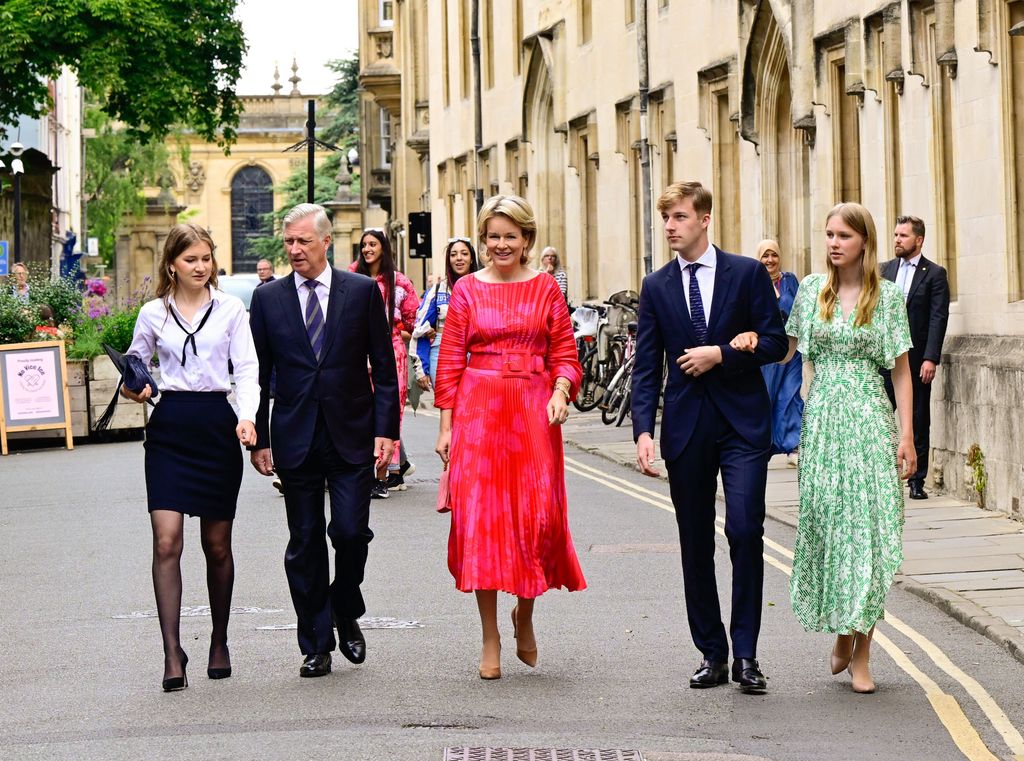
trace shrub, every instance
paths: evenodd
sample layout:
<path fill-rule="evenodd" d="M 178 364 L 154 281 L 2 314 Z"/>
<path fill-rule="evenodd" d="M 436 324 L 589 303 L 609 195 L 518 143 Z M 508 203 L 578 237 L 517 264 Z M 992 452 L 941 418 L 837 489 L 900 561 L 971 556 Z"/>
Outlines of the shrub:
<path fill-rule="evenodd" d="M 0 288 L 0 344 L 19 343 L 32 340 L 36 325 L 40 322 L 38 308 L 32 305 L 27 305 L 14 296 L 8 288 Z"/>

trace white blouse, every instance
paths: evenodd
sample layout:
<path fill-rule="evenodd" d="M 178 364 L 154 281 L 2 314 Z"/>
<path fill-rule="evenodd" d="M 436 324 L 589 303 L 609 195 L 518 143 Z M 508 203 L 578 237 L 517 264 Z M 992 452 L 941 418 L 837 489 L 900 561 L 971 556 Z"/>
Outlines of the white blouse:
<path fill-rule="evenodd" d="M 259 365 L 244 304 L 239 298 L 211 288 L 211 301 L 197 312 L 192 322 L 187 321 L 176 306 L 172 295 L 168 297 L 169 312 L 162 299 L 151 300 L 142 306 L 135 326 L 133 340 L 128 352 L 150 364 L 155 352 L 160 364 L 160 391 L 231 392 L 231 381 L 228 369 L 229 358 L 233 367 L 239 420 L 254 421 L 260 400 Z M 209 316 L 202 328 L 194 333 L 194 345 L 185 331 L 194 332 L 209 311 Z"/>

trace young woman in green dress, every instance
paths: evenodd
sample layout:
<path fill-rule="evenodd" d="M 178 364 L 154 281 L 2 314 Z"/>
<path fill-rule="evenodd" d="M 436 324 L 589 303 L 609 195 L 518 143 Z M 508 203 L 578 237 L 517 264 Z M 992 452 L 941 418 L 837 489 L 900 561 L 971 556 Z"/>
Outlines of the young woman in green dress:
<path fill-rule="evenodd" d="M 899 288 L 879 277 L 876 228 L 868 210 L 856 203 L 840 203 L 829 212 L 826 222 L 827 274 L 808 275 L 801 284 L 787 325 L 791 355 L 798 349 L 816 368 L 802 420 L 799 473 L 800 507 L 791 588 L 793 611 L 805 629 L 837 634 L 831 657 L 832 674 L 849 671 L 853 691 L 869 694 L 875 690 L 869 667 L 870 647 L 876 621 L 883 617 L 886 596 L 902 558 L 902 532 L 904 516 L 903 481 L 916 471 L 912 421 L 912 391 L 907 352 L 911 345 L 905 303 Z M 900 424 L 898 430 L 878 369 L 892 369 Z"/>

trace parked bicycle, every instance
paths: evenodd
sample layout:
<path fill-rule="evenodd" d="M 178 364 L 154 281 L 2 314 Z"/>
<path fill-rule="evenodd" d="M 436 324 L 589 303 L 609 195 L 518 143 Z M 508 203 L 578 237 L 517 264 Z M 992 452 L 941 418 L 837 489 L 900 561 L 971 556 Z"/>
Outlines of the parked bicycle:
<path fill-rule="evenodd" d="M 588 303 L 574 311 L 574 321 L 582 327 L 577 331 L 577 346 L 583 371 L 580 391 L 574 404 L 581 412 L 594 409 L 604 398 L 612 378 L 622 364 L 626 339 L 626 324 L 635 319 L 639 296 L 633 291 L 621 291 L 611 295 L 605 303 Z M 596 328 L 593 327 L 593 315 L 590 311 L 580 312 L 584 309 L 590 310 L 597 315 Z"/>
<path fill-rule="evenodd" d="M 600 404 L 602 420 L 606 425 L 620 426 L 630 410 L 632 373 L 635 360 L 637 322 L 632 321 L 627 324 L 627 333 L 623 351 L 623 362 L 611 380 Z"/>

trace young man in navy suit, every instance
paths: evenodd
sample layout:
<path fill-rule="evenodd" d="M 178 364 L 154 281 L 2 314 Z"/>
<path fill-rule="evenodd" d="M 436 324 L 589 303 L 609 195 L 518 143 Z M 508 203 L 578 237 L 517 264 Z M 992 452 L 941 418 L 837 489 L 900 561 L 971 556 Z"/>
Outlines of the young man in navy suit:
<path fill-rule="evenodd" d="M 388 319 L 379 288 L 371 278 L 330 267 L 327 260 L 332 228 L 322 206 L 300 203 L 283 220 L 285 247 L 294 273 L 268 283 L 253 292 L 249 318 L 260 366 L 261 401 L 256 418 L 257 443 L 251 454 L 252 465 L 265 476 L 277 472 L 282 485 L 290 535 L 285 557 L 285 568 L 298 621 L 298 641 L 304 660 L 299 672 L 301 677 L 319 677 L 331 672 L 331 654 L 336 644 L 333 628 L 338 628 L 338 647 L 346 658 L 356 664 L 364 661 L 367 645 L 356 620 L 367 610 L 360 590 L 370 540 L 369 507 L 375 467 L 379 479 L 390 461 L 399 431 L 398 381 Z M 331 584 L 325 533 L 335 550 L 335 577 Z M 271 418 L 268 392 L 272 371 L 276 374 L 275 404 Z M 325 524 L 324 503 L 325 483 L 330 496 L 330 522 Z"/>
<path fill-rule="evenodd" d="M 733 659 L 732 678 L 744 693 L 765 693 L 767 682 L 755 658 L 761 619 L 766 471 L 771 445 L 770 402 L 759 366 L 783 359 L 789 346 L 775 292 L 766 269 L 756 260 L 724 252 L 709 243 L 707 231 L 712 207 L 712 194 L 696 181 L 670 185 L 658 202 L 669 247 L 677 255 L 665 266 L 645 278 L 640 299 L 637 349 L 632 384 L 632 416 L 638 468 L 647 475 L 656 476 L 654 433 L 664 362 L 668 361 L 661 440 L 680 537 L 686 604 L 691 636 L 704 658 L 689 683 L 692 688 L 714 687 L 729 680 L 729 644 L 721 614 L 714 567 L 717 476 L 721 472 L 726 504 L 725 528 L 733 568 L 731 634 Z"/>

